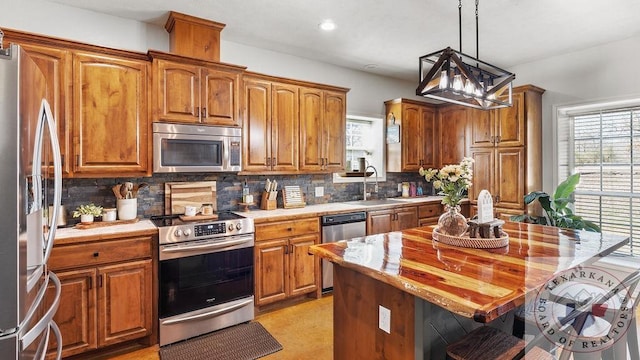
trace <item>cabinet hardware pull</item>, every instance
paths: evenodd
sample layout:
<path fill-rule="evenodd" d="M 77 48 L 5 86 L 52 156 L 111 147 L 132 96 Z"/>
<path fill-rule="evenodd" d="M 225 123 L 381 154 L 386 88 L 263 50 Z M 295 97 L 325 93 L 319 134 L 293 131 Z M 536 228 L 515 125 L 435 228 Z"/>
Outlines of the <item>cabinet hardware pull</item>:
<path fill-rule="evenodd" d="M 501 136 L 500 135 L 498 136 L 497 137 L 496 139 L 498 144 L 499 143 L 501 142 Z"/>
<path fill-rule="evenodd" d="M 99 256 L 99 252 L 94 252 L 93 255 L 93 257 L 98 257 Z"/>
<path fill-rule="evenodd" d="M 271 159 L 270 157 L 266 157 L 266 164 L 267 166 L 271 166 Z"/>
<path fill-rule="evenodd" d="M 289 251 L 289 246 L 287 245 L 285 245 L 284 253 L 286 256 L 289 252 L 288 249 Z"/>
<path fill-rule="evenodd" d="M 292 254 L 294 253 L 294 248 L 292 244 L 289 245 L 290 247 L 289 253 Z"/>
<path fill-rule="evenodd" d="M 205 119 L 207 118 L 207 108 L 205 107 L 203 108 L 202 109 L 202 118 Z"/>
<path fill-rule="evenodd" d="M 490 141 L 493 145 L 495 142 L 495 136 L 490 136 Z"/>
<path fill-rule="evenodd" d="M 273 166 L 277 166 L 276 158 L 274 157 L 273 156 L 272 161 Z"/>
<path fill-rule="evenodd" d="M 76 155 L 76 166 L 79 166 L 80 164 L 80 155 Z"/>
<path fill-rule="evenodd" d="M 103 285 L 103 281 L 102 276 L 104 275 L 100 274 L 97 279 L 98 281 L 98 288 L 101 288 Z"/>
<path fill-rule="evenodd" d="M 294 230 L 290 227 L 286 229 L 288 230 L 286 231 L 290 231 Z"/>
<path fill-rule="evenodd" d="M 498 195 L 496 195 L 496 203 L 499 203 L 500 201 L 500 196 Z"/>
<path fill-rule="evenodd" d="M 200 117 L 200 107 L 196 107 L 195 110 L 194 116 L 196 117 Z"/>

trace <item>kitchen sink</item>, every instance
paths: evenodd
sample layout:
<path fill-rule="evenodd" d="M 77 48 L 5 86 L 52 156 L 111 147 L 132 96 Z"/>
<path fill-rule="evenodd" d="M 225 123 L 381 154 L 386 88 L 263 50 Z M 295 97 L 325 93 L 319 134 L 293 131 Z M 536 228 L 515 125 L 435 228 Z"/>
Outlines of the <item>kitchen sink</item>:
<path fill-rule="evenodd" d="M 390 205 L 391 204 L 399 204 L 406 203 L 400 200 L 388 199 L 372 199 L 370 200 L 366 200 L 352 201 L 348 203 L 350 204 L 368 206 Z"/>

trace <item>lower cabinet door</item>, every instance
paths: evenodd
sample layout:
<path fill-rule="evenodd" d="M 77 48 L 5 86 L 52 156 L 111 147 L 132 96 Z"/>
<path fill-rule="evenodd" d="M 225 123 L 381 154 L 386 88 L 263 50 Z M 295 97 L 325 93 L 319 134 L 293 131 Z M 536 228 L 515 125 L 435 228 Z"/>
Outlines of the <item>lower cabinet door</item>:
<path fill-rule="evenodd" d="M 254 247 L 255 265 L 255 297 L 256 305 L 263 305 L 283 300 L 287 297 L 288 289 L 287 273 L 288 261 L 288 252 L 289 244 L 287 239 L 279 239 L 277 240 L 256 242 Z"/>
<path fill-rule="evenodd" d="M 404 208 L 396 210 L 394 225 L 394 231 L 401 231 L 407 229 L 414 228 L 418 226 L 418 215 L 416 207 L 407 207 L 409 208 Z"/>
<path fill-rule="evenodd" d="M 94 287 L 96 283 L 96 268 L 89 269 L 55 272 L 61 283 L 61 291 L 60 304 L 54 318 L 61 331 L 63 348 L 62 357 L 66 357 L 98 348 L 95 328 L 96 318 L 96 293 Z M 48 348 L 47 358 L 52 359 L 56 354 L 57 345 L 55 337 L 51 337 Z M 45 303 L 50 304 L 52 299 L 47 298 Z M 48 292 L 47 296 L 54 295 Z"/>
<path fill-rule="evenodd" d="M 394 210 L 380 210 L 378 211 L 371 211 L 367 213 L 367 235 L 371 235 L 390 232 L 393 228 Z"/>
<path fill-rule="evenodd" d="M 151 333 L 153 321 L 152 316 L 152 261 L 149 259 L 108 266 L 98 267 L 98 343 L 100 347 L 146 336 Z"/>
<path fill-rule="evenodd" d="M 290 239 L 289 266 L 290 294 L 292 296 L 298 295 L 315 291 L 317 288 L 316 276 L 319 271 L 319 262 L 316 257 L 308 252 L 310 246 L 319 243 L 319 237 L 315 234 L 300 236 Z"/>

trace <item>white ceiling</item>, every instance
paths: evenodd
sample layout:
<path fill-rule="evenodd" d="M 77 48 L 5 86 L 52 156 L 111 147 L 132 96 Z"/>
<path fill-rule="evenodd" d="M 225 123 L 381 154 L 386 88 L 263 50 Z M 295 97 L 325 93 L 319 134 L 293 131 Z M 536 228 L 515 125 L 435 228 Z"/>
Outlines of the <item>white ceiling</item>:
<path fill-rule="evenodd" d="M 227 24 L 221 35 L 223 40 L 259 47 L 352 68 L 407 80 L 417 80 L 418 57 L 450 46 L 458 51 L 458 1 L 452 0 L 51 0 L 58 3 L 155 24 L 163 25 L 170 10 Z M 517 65 L 640 35 L 640 0 L 484 0 L 479 2 L 479 59 L 507 69 Z M 463 0 L 463 41 L 462 52 L 475 56 L 475 1 Z M 332 19 L 337 25 L 337 29 L 330 33 L 321 32 L 317 25 L 324 19 Z"/>

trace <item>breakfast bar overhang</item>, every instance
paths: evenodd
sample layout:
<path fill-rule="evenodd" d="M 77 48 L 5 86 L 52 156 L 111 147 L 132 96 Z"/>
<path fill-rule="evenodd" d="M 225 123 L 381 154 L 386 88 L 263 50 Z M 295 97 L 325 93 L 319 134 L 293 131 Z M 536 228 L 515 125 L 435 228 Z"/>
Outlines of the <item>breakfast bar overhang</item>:
<path fill-rule="evenodd" d="M 628 243 L 628 237 L 522 223 L 506 222 L 503 229 L 509 236 L 509 246 L 495 249 L 475 249 L 446 245 L 432 240 L 433 225 L 312 246 L 309 252 L 334 263 L 334 359 L 419 359 L 444 358 L 444 346 L 447 342 L 484 323 L 505 328 L 512 326 L 513 310 L 535 296 L 554 275 L 577 267 L 589 265 Z M 388 329 L 382 330 L 379 322 L 388 316 L 390 324 Z"/>

